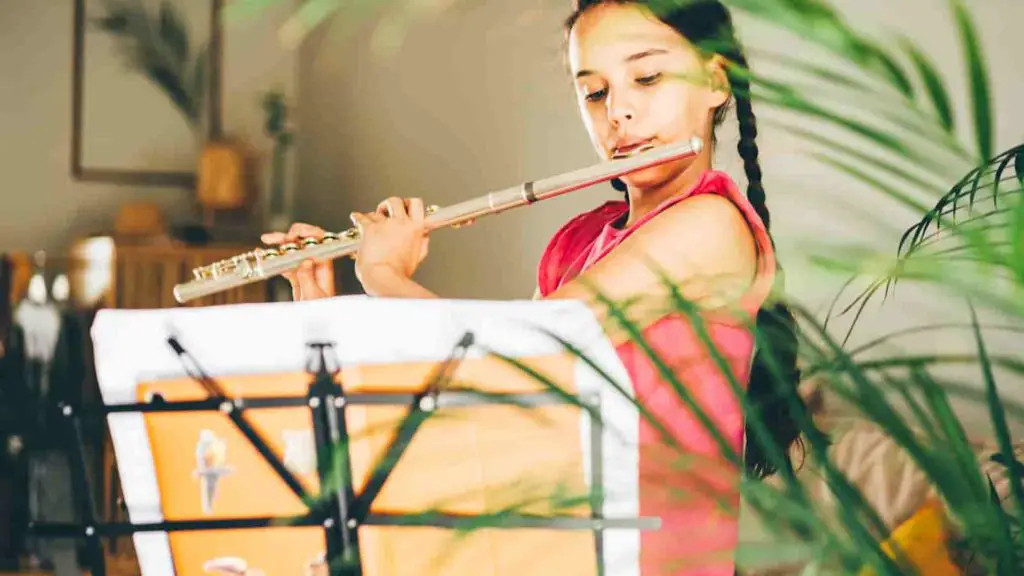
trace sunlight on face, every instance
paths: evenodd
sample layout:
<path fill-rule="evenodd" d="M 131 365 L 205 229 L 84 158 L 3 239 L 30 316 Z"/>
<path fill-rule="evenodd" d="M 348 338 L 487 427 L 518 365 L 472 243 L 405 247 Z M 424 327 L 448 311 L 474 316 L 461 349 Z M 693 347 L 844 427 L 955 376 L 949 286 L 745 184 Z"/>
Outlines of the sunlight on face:
<path fill-rule="evenodd" d="M 726 102 L 727 93 L 710 89 L 706 66 L 692 46 L 674 29 L 661 22 L 646 9 L 635 4 L 619 4 L 609 3 L 590 9 L 577 21 L 570 34 L 568 47 L 571 70 L 575 81 L 578 105 L 592 143 L 602 158 L 611 158 L 634 150 L 645 143 L 658 146 L 683 142 L 695 135 L 710 138 L 711 119 L 714 109 Z M 625 179 L 629 184 L 641 188 L 661 184 L 686 167 L 692 159 L 636 172 Z"/>

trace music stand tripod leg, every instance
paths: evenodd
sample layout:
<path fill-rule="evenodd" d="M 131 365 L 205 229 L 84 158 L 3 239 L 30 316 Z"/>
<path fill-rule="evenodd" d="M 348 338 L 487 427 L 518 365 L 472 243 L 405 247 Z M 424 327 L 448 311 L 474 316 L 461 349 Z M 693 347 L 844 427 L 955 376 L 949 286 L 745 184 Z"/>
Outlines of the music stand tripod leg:
<path fill-rule="evenodd" d="M 206 373 L 195 359 L 174 336 L 167 338 L 167 342 L 179 359 L 186 371 L 211 397 L 221 401 L 221 410 L 292 492 L 301 500 L 305 501 L 308 495 L 301 483 L 270 447 L 268 443 L 245 415 L 246 405 L 240 397 L 230 402 L 226 393 L 217 380 Z"/>
<path fill-rule="evenodd" d="M 474 335 L 468 331 L 456 344 L 448 358 L 439 363 L 424 389 L 413 396 L 408 406 L 408 411 L 399 424 L 395 436 L 385 449 L 384 453 L 375 464 L 374 469 L 363 491 L 354 501 L 352 511 L 354 520 L 361 523 L 369 516 L 373 503 L 419 428 L 434 412 L 438 407 L 438 398 L 442 389 L 447 383 L 460 364 L 469 348 L 473 345 Z"/>
<path fill-rule="evenodd" d="M 85 538 L 87 562 L 92 572 L 92 576 L 105 576 L 105 557 L 99 528 L 95 502 L 89 484 L 84 451 L 84 444 L 80 420 L 77 413 L 70 404 L 60 403 L 59 408 L 73 445 L 70 454 L 72 472 L 71 479 L 75 504 L 81 517 L 81 527 Z"/>

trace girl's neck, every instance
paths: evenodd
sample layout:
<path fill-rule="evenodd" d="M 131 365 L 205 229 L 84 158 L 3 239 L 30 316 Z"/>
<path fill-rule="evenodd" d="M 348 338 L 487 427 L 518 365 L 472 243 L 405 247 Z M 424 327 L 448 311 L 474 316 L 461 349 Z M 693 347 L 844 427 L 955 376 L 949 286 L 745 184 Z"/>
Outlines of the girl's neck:
<path fill-rule="evenodd" d="M 703 154 L 694 160 L 694 162 L 674 178 L 656 187 L 641 189 L 629 188 L 628 195 L 629 212 L 623 227 L 627 228 L 633 225 L 668 199 L 676 195 L 688 192 L 710 167 L 710 157 Z"/>

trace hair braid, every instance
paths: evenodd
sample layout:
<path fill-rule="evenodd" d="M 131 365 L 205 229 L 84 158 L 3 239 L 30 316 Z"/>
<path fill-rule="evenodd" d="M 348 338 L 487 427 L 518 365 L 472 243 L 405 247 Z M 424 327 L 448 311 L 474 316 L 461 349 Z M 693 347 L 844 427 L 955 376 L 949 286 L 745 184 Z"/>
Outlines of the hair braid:
<path fill-rule="evenodd" d="M 744 165 L 744 171 L 748 181 L 747 197 L 762 220 L 766 229 L 770 229 L 770 216 L 766 203 L 766 196 L 762 181 L 762 173 L 758 158 L 759 150 L 756 142 L 757 134 L 756 117 L 754 113 L 750 93 L 750 82 L 744 74 L 747 67 L 746 58 L 738 49 L 733 56 L 734 63 L 743 68 L 744 72 L 730 74 L 739 128 L 739 142 L 737 148 Z"/>
<path fill-rule="evenodd" d="M 801 377 L 798 367 L 798 342 L 795 317 L 783 302 L 768 303 L 758 311 L 756 320 L 757 330 L 762 341 L 770 343 L 770 349 L 758 349 L 754 359 L 748 394 L 751 405 L 761 414 L 763 421 L 771 423 L 774 441 L 785 447 L 800 443 L 800 427 L 790 414 L 786 394 L 792 394 Z M 748 181 L 747 196 L 752 207 L 761 219 L 766 230 L 770 230 L 770 218 L 759 160 L 756 119 L 752 104 L 747 61 L 738 43 L 734 39 L 731 60 L 740 70 L 729 74 L 736 110 L 739 132 L 738 153 L 743 161 L 744 171 Z M 748 468 L 756 477 L 762 477 L 777 471 L 769 462 L 764 450 L 748 430 L 746 453 Z M 778 379 L 765 358 L 765 354 L 770 354 L 784 381 L 784 389 L 779 389 L 775 383 Z M 776 291 L 784 291 L 784 275 L 780 264 L 776 261 Z M 792 467 L 792 462 L 787 458 L 786 465 Z M 769 238 L 774 246 L 774 239 L 769 232 Z"/>

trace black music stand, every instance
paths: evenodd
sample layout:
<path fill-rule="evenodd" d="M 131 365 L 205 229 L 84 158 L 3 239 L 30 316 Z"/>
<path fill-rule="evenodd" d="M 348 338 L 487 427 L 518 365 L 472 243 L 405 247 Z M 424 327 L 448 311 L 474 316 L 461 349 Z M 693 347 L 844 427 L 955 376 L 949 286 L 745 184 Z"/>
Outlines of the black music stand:
<path fill-rule="evenodd" d="M 312 355 L 306 369 L 311 378 L 306 397 L 228 398 L 215 379 L 206 374 L 174 336 L 166 340 L 191 375 L 210 394 L 206 400 L 169 402 L 157 396 L 144 403 L 103 405 L 102 414 L 140 412 L 222 411 L 284 482 L 302 500 L 311 497 L 246 418 L 245 409 L 308 406 L 311 412 L 320 486 L 327 487 L 332 477 L 340 479 L 339 486 L 305 515 L 292 517 L 226 518 L 211 520 L 192 519 L 143 523 L 99 521 L 86 469 L 80 414 L 68 403 L 59 406 L 72 446 L 72 482 L 81 523 L 33 523 L 28 530 L 37 537 L 85 539 L 87 564 L 94 576 L 107 576 L 102 539 L 144 532 L 159 532 L 259 528 L 282 522 L 297 526 L 323 526 L 326 542 L 326 558 L 331 576 L 362 576 L 358 534 L 360 525 L 382 526 L 479 527 L 510 529 L 521 528 L 547 528 L 559 530 L 593 530 L 599 575 L 603 575 L 602 532 L 607 529 L 657 529 L 659 519 L 612 519 L 602 517 L 603 498 L 598 489 L 591 492 L 592 517 L 501 514 L 494 517 L 429 513 L 421 514 L 370 513 L 373 503 L 420 425 L 439 407 L 507 403 L 536 406 L 569 402 L 561 393 L 483 395 L 467 390 L 442 390 L 474 340 L 468 332 L 458 341 L 449 357 L 438 363 L 427 385 L 419 393 L 376 393 L 346 394 L 336 379 L 341 367 L 329 362 L 331 343 L 313 342 L 307 345 Z M 399 405 L 408 407 L 408 412 L 399 425 L 398 432 L 375 467 L 363 492 L 355 494 L 347 451 L 336 451 L 331 448 L 348 440 L 345 405 Z M 592 415 L 601 411 L 597 395 L 585 403 L 590 415 L 591 486 L 603 486 L 601 422 Z"/>

